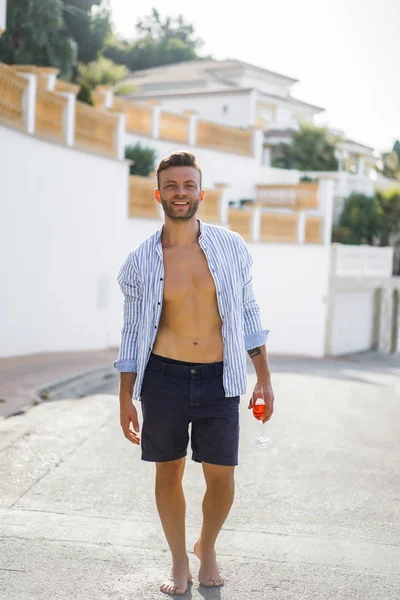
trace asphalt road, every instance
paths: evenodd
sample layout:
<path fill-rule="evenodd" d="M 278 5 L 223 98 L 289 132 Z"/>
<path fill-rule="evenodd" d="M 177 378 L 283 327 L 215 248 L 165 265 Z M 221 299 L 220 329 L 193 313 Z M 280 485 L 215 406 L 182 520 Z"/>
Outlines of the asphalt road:
<path fill-rule="evenodd" d="M 276 409 L 272 421 L 263 427 L 273 446 L 268 450 L 259 450 L 254 446 L 260 427 L 247 409 L 247 398 L 242 399 L 240 464 L 237 470 L 235 504 L 217 543 L 225 587 L 209 591 L 194 582 L 184 598 L 222 600 L 337 600 L 396 600 L 400 599 L 400 360 L 369 356 L 343 361 L 273 360 Z M 25 413 L 0 421 L 0 519 L 1 539 L 0 568 L 0 597 L 9 600 L 106 600 L 151 600 L 165 597 L 157 588 L 169 570 L 169 555 L 156 512 L 153 490 L 154 466 L 140 461 L 138 449 L 123 439 L 118 421 L 117 378 L 108 381 L 102 392 L 79 399 L 62 399 L 37 405 Z M 201 525 L 201 501 L 204 490 L 201 466 L 188 459 L 184 485 L 187 498 L 188 545 L 191 550 Z M 196 557 L 190 552 L 191 566 L 196 573 Z M 255 380 L 250 376 L 248 390 Z"/>

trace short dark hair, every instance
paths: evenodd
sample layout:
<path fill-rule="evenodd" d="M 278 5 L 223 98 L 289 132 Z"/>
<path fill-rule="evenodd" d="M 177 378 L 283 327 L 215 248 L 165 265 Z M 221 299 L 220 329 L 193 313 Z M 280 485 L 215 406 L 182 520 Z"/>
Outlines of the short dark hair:
<path fill-rule="evenodd" d="M 191 152 L 183 151 L 176 151 L 169 154 L 162 159 L 159 164 L 156 171 L 157 179 L 157 184 L 160 188 L 160 178 L 159 176 L 161 172 L 171 167 L 182 166 L 187 166 L 192 167 L 198 171 L 200 175 L 200 188 L 202 184 L 202 171 L 200 166 L 195 156 Z"/>

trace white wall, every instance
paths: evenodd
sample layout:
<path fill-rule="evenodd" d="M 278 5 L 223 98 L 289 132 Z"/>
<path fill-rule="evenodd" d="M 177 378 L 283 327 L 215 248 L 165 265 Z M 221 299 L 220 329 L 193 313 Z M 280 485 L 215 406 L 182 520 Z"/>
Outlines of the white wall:
<path fill-rule="evenodd" d="M 343 291 L 336 294 L 333 311 L 333 317 L 330 354 L 334 356 L 368 350 L 372 348 L 373 340 L 374 306 L 374 289 L 369 290 L 351 291 Z"/>
<path fill-rule="evenodd" d="M 0 30 L 5 30 L 6 28 L 6 7 L 7 3 L 6 0 L 0 0 Z"/>
<path fill-rule="evenodd" d="M 127 218 L 128 186 L 128 166 L 124 163 L 46 142 L 0 125 L 0 254 L 1 258 L 0 275 L 1 286 L 0 301 L 0 357 L 46 351 L 94 349 L 106 347 L 111 340 L 109 333 L 109 312 L 117 311 L 115 284 L 115 273 L 123 255 L 136 241 L 130 232 Z"/>
<path fill-rule="evenodd" d="M 116 280 L 118 270 L 130 251 L 162 225 L 161 220 L 128 219 L 128 166 L 123 163 L 43 141 L 0 125 L 0 196 L 1 200 L 0 217 L 1 288 L 0 301 L 0 357 L 40 352 L 97 349 L 119 345 L 122 322 L 122 295 Z M 249 244 L 254 260 L 254 284 L 266 327 L 272 329 L 268 348 L 275 353 L 323 356 L 325 325 L 325 301 L 328 273 L 329 247 L 270 244 Z M 206 165 L 205 174 L 220 179 L 243 175 L 243 157 L 224 166 L 221 156 L 218 163 Z M 199 159 L 204 163 L 204 158 L 199 152 Z"/>
<path fill-rule="evenodd" d="M 253 273 L 253 284 L 261 310 L 265 327 L 271 330 L 268 343 L 268 350 L 275 354 L 287 354 L 322 357 L 325 351 L 325 330 L 326 324 L 330 246 L 283 244 L 249 244 L 249 248 L 254 260 Z"/>
<path fill-rule="evenodd" d="M 203 176 L 203 185 L 207 188 L 212 188 L 215 183 L 226 183 L 230 185 L 228 196 L 229 200 L 238 200 L 242 198 L 255 198 L 256 189 L 255 184 L 258 177 L 260 166 L 257 158 L 248 156 L 242 156 L 208 149 L 185 146 L 185 145 L 172 142 L 163 141 L 127 133 L 126 140 L 126 144 L 134 144 L 138 142 L 147 147 L 150 147 L 156 150 L 158 161 L 166 155 L 177 149 L 184 149 L 189 150 L 195 154 L 202 168 Z"/>
<path fill-rule="evenodd" d="M 251 94 L 249 92 L 242 94 L 226 94 L 218 93 L 195 95 L 159 98 L 160 103 L 165 109 L 174 112 L 181 113 L 186 110 L 195 110 L 199 112 L 199 118 L 219 123 L 220 124 L 242 127 L 246 127 L 253 125 L 251 107 Z M 222 111 L 224 106 L 227 106 L 227 112 Z"/>

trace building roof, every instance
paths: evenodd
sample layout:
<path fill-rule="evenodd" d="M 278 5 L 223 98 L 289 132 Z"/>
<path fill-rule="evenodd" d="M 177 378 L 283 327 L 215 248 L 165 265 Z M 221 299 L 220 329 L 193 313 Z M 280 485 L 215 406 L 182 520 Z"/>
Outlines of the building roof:
<path fill-rule="evenodd" d="M 187 61 L 145 69 L 134 71 L 129 74 L 128 78 L 141 79 L 148 81 L 169 81 L 172 77 L 177 80 L 181 80 L 193 79 L 195 75 L 205 77 L 213 76 L 218 77 L 216 71 L 220 71 L 221 73 L 235 69 L 248 70 L 252 70 L 275 79 L 279 79 L 283 83 L 292 84 L 298 81 L 298 80 L 236 59 L 231 59 L 222 61 L 212 60 L 205 60 Z M 229 84 L 229 81 L 224 82 Z"/>
<path fill-rule="evenodd" d="M 232 79 L 232 73 L 248 73 L 252 71 L 263 75 L 273 83 L 284 87 L 291 86 L 297 80 L 239 60 L 227 60 L 223 61 L 209 60 L 198 60 L 196 61 L 188 61 L 135 71 L 129 74 L 128 78 L 135 81 L 139 91 L 130 93 L 126 96 L 136 100 L 152 98 L 162 98 L 226 93 L 231 94 L 251 92 L 255 87 L 241 86 Z M 271 94 L 257 90 L 270 101 L 274 100 L 287 103 L 293 106 L 308 109 L 314 112 L 322 112 L 323 108 L 297 100 L 289 95 L 282 96 L 275 94 Z"/>

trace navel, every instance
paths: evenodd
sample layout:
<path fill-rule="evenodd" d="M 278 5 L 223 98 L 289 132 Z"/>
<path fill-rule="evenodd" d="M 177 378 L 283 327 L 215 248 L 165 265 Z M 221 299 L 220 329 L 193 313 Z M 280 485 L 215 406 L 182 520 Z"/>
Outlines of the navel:
<path fill-rule="evenodd" d="M 193 341 L 193 345 L 196 345 L 194 346 L 198 345 L 198 342 L 197 341 Z"/>

